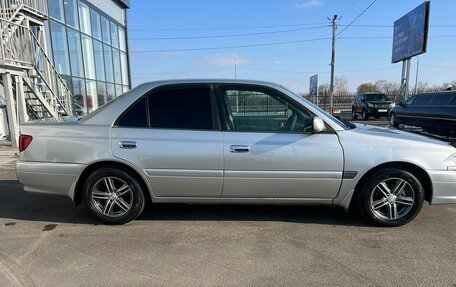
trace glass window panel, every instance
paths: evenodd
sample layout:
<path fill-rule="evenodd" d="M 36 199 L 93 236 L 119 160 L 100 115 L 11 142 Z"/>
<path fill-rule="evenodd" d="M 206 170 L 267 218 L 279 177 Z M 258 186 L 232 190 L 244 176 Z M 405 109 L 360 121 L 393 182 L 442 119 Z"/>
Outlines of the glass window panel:
<path fill-rule="evenodd" d="M 97 88 L 98 102 L 99 106 L 100 106 L 107 102 L 107 97 L 106 84 L 103 82 L 97 82 Z"/>
<path fill-rule="evenodd" d="M 122 27 L 118 27 L 119 47 L 121 51 L 126 51 L 126 38 L 125 31 Z"/>
<path fill-rule="evenodd" d="M 121 116 L 117 122 L 117 126 L 122 127 L 148 127 L 147 119 L 146 106 L 146 98 L 144 97 L 137 102 L 136 102 L 126 110 L 124 114 Z"/>
<path fill-rule="evenodd" d="M 128 73 L 128 65 L 126 53 L 122 53 L 121 51 L 121 66 L 122 78 L 122 82 L 124 85 L 128 85 L 129 84 Z"/>
<path fill-rule="evenodd" d="M 80 33 L 74 30 L 69 28 L 67 31 L 69 52 L 71 68 L 72 75 L 78 77 L 84 77 L 83 56 L 82 58 L 81 42 Z"/>
<path fill-rule="evenodd" d="M 95 63 L 96 75 L 97 80 L 105 81 L 105 72 L 103 52 L 103 47 L 102 43 L 96 40 L 93 41 Z"/>
<path fill-rule="evenodd" d="M 126 93 L 129 89 L 129 87 L 127 86 L 123 86 L 123 93 Z"/>
<path fill-rule="evenodd" d="M 87 93 L 87 103 L 88 111 L 89 113 L 95 110 L 99 107 L 98 101 L 97 86 L 95 81 L 88 80 L 86 81 Z"/>
<path fill-rule="evenodd" d="M 119 40 L 118 27 L 115 23 L 111 22 L 110 23 L 110 28 L 111 36 L 112 46 L 116 47 L 114 48 L 119 48 Z"/>
<path fill-rule="evenodd" d="M 254 90 L 245 90 L 230 89 L 222 91 L 224 103 L 223 108 L 227 129 L 243 132 L 266 132 L 270 133 L 281 132 L 310 132 L 312 129 L 312 118 L 310 114 L 294 107 L 285 100 L 276 94 L 272 93 Z"/>
<path fill-rule="evenodd" d="M 51 33 L 52 47 L 54 59 L 54 64 L 59 72 L 61 74 L 70 75 L 70 69 L 68 49 L 67 43 L 67 39 L 65 26 L 54 21 L 50 22 Z"/>
<path fill-rule="evenodd" d="M 84 4 L 83 2 L 79 2 L 79 12 L 81 31 L 82 32 L 86 34 L 91 35 L 91 28 L 90 15 L 90 11 L 88 5 Z"/>
<path fill-rule="evenodd" d="M 205 130 L 213 128 L 212 114 L 211 110 L 210 91 L 208 88 L 178 88 L 155 92 L 148 97 L 150 125 L 155 128 L 188 129 Z"/>
<path fill-rule="evenodd" d="M 92 36 L 100 40 L 101 40 L 101 28 L 100 15 L 94 9 L 90 9 L 91 22 L 92 30 Z"/>
<path fill-rule="evenodd" d="M 52 55 L 53 55 L 52 51 L 51 38 L 51 33 L 49 25 L 49 21 L 44 21 L 45 30 L 46 40 L 46 51 L 48 56 L 49 54 L 51 62 L 53 63 L 53 59 Z"/>
<path fill-rule="evenodd" d="M 111 47 L 107 45 L 103 45 L 104 51 L 105 68 L 106 74 L 106 81 L 109 82 L 114 82 L 113 66 L 112 57 Z"/>
<path fill-rule="evenodd" d="M 94 56 L 93 51 L 92 38 L 89 37 L 85 35 L 82 35 L 82 43 L 85 73 L 85 77 L 91 79 L 95 79 L 96 77 L 95 69 Z"/>
<path fill-rule="evenodd" d="M 82 116 L 87 114 L 87 108 L 85 84 L 83 79 L 73 78 L 72 84 L 73 88 L 74 104 L 75 115 L 78 116 Z"/>
<path fill-rule="evenodd" d="M 122 83 L 121 74 L 120 58 L 120 54 L 119 50 L 115 49 L 112 49 L 113 59 L 114 78 L 116 84 L 120 84 Z"/>
<path fill-rule="evenodd" d="M 79 30 L 78 10 L 77 9 L 77 0 L 64 0 L 64 4 L 66 19 L 66 23 L 71 26 Z"/>
<path fill-rule="evenodd" d="M 64 11 L 63 0 L 48 0 L 48 10 L 49 16 L 57 20 L 64 22 Z"/>
<path fill-rule="evenodd" d="M 116 97 L 120 96 L 123 92 L 122 86 L 120 85 L 115 85 L 115 89 Z"/>
<path fill-rule="evenodd" d="M 111 39 L 109 25 L 110 27 L 109 21 L 108 19 L 102 16 L 99 17 L 101 17 L 101 21 L 102 35 L 103 42 L 110 44 L 111 44 Z"/>
<path fill-rule="evenodd" d="M 107 87 L 107 97 L 108 101 L 110 101 L 115 98 L 115 89 L 114 84 L 109 84 L 108 82 Z"/>

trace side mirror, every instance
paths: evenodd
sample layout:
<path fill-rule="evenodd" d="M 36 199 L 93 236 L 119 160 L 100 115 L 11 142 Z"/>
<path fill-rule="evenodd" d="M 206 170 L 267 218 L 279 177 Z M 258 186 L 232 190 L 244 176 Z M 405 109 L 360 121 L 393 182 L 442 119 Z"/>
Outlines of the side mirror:
<path fill-rule="evenodd" d="M 322 119 L 317 116 L 316 115 L 313 119 L 313 132 L 315 133 L 319 133 L 325 131 L 326 127 Z"/>

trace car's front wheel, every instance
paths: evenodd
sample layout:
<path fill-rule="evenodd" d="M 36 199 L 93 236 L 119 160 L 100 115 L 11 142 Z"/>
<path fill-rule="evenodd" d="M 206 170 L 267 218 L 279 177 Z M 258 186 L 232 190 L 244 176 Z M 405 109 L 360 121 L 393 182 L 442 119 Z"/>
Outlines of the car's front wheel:
<path fill-rule="evenodd" d="M 365 109 L 363 109 L 362 112 L 362 116 L 363 120 L 368 121 L 369 119 L 369 117 Z"/>
<path fill-rule="evenodd" d="M 353 107 L 352 110 L 352 119 L 355 120 L 359 117 L 358 116 L 355 111 Z"/>
<path fill-rule="evenodd" d="M 143 188 L 134 175 L 129 172 L 123 171 L 119 169 L 106 167 L 95 170 L 87 179 L 84 188 L 84 198 L 87 206 L 93 215 L 103 222 L 109 224 L 124 224 L 136 218 L 142 211 L 145 204 L 145 200 Z"/>
<path fill-rule="evenodd" d="M 396 115 L 395 117 L 394 113 L 391 113 L 389 120 L 390 121 L 390 125 L 393 127 L 397 128 L 399 125 L 396 120 Z"/>
<path fill-rule="evenodd" d="M 358 207 L 362 216 L 368 221 L 374 224 L 382 226 L 398 226 L 403 225 L 414 219 L 421 209 L 424 199 L 424 190 L 420 181 L 410 172 L 402 169 L 394 168 L 389 169 L 383 169 L 378 171 L 367 179 L 357 192 Z"/>

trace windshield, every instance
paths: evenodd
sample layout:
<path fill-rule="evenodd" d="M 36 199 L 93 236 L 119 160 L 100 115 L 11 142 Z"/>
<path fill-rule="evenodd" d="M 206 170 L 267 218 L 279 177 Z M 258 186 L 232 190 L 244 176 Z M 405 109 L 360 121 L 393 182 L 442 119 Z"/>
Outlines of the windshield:
<path fill-rule="evenodd" d="M 367 101 L 389 101 L 389 99 L 386 95 L 382 94 L 366 94 L 365 96 Z"/>

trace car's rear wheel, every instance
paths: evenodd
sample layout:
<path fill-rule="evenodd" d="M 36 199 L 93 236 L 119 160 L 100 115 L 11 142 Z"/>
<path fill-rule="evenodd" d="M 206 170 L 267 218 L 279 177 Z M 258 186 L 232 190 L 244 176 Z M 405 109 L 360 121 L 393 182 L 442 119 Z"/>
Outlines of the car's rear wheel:
<path fill-rule="evenodd" d="M 100 168 L 93 172 L 86 181 L 84 188 L 84 194 L 85 202 L 92 214 L 100 220 L 108 224 L 124 224 L 136 218 L 142 211 L 145 204 L 144 191 L 140 184 L 134 175 L 128 172 L 113 168 Z"/>
<path fill-rule="evenodd" d="M 411 173 L 406 170 L 395 168 L 383 169 L 370 176 L 359 189 L 357 195 L 358 205 L 361 215 L 368 221 L 374 224 L 382 226 L 398 226 L 403 225 L 411 221 L 420 212 L 424 199 L 424 190 L 419 180 Z"/>
<path fill-rule="evenodd" d="M 394 114 L 395 113 L 391 113 L 389 121 L 390 121 L 390 125 L 393 127 L 397 128 L 399 125 L 396 120 L 396 118 Z"/>
<path fill-rule="evenodd" d="M 352 109 L 352 119 L 355 120 L 359 117 L 358 116 L 355 111 L 356 110 Z"/>
<path fill-rule="evenodd" d="M 369 119 L 369 117 L 365 109 L 363 109 L 362 112 L 362 116 L 363 120 L 368 121 Z"/>

